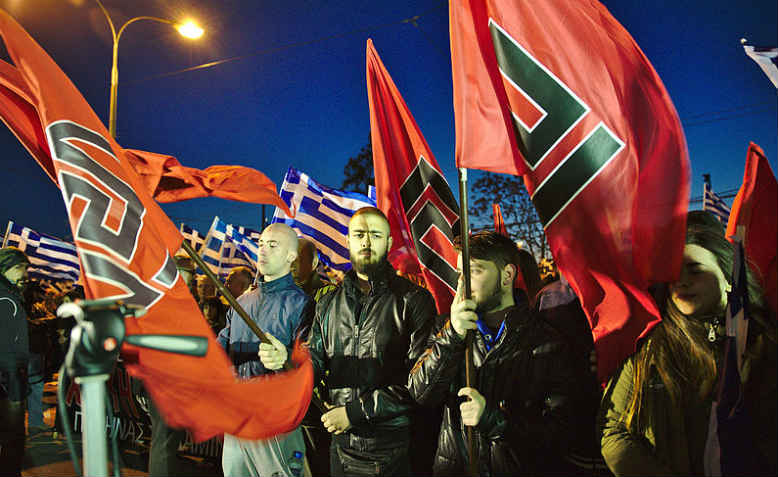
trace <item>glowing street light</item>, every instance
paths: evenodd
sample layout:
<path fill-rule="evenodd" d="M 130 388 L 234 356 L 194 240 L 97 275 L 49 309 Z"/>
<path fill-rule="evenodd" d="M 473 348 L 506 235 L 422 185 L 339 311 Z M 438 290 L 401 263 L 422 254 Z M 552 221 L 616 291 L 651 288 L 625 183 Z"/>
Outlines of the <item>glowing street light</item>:
<path fill-rule="evenodd" d="M 150 16 L 140 16 L 129 19 L 117 31 L 114 26 L 112 19 L 100 0 L 95 0 L 100 7 L 110 26 L 113 39 L 113 49 L 111 79 L 109 119 L 109 132 L 114 138 L 116 134 L 116 118 L 117 104 L 118 82 L 118 47 L 121 36 L 127 26 L 137 21 L 144 20 L 149 20 L 174 26 L 179 33 L 183 36 L 190 39 L 195 39 L 200 38 L 205 31 L 193 21 L 189 20 L 179 23 L 168 19 Z"/>

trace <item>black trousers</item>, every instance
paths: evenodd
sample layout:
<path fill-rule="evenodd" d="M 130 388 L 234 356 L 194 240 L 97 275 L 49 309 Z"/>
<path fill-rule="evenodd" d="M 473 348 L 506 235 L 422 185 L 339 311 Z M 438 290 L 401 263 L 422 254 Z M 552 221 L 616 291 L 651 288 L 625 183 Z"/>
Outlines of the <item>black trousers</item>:
<path fill-rule="evenodd" d="M 354 476 L 358 477 L 387 476 L 411 476 L 411 469 L 409 455 L 409 440 L 381 442 L 352 442 L 348 434 L 333 436 L 330 448 L 330 476 L 337 477 Z"/>
<path fill-rule="evenodd" d="M 4 475 L 16 476 L 21 475 L 25 448 L 25 406 L 27 391 L 27 377 L 26 373 L 27 361 L 13 354 L 0 352 L 0 377 L 3 384 L 0 388 L 0 469 Z"/>
<path fill-rule="evenodd" d="M 175 476 L 180 474 L 177 458 L 177 451 L 179 444 L 185 437 L 185 430 L 171 428 L 165 421 L 153 401 L 149 398 L 150 407 L 151 429 L 151 448 L 149 454 L 149 476 L 154 477 Z"/>

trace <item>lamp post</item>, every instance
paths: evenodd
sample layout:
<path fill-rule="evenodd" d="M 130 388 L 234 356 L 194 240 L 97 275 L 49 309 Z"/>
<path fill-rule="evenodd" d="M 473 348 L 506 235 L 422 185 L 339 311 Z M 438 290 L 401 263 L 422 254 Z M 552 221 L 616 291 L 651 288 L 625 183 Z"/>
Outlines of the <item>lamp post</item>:
<path fill-rule="evenodd" d="M 194 39 L 199 38 L 205 31 L 192 21 L 180 23 L 164 18 L 149 16 L 140 16 L 129 19 L 117 31 L 108 12 L 100 0 L 95 0 L 108 21 L 112 33 L 113 43 L 111 79 L 109 119 L 109 131 L 112 137 L 116 137 L 116 117 L 118 85 L 118 47 L 121 36 L 125 29 L 132 23 L 143 20 L 148 20 L 166 24 L 173 25 L 181 35 L 187 38 Z"/>

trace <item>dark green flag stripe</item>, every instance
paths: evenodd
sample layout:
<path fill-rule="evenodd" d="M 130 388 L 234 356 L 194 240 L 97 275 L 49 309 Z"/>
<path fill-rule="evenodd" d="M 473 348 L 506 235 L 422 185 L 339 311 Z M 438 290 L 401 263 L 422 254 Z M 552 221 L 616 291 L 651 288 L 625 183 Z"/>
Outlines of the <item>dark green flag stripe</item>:
<path fill-rule="evenodd" d="M 532 198 L 543 227 L 547 227 L 616 154 L 623 146 L 601 123 L 586 141 L 566 159 L 562 165 L 536 190 Z"/>

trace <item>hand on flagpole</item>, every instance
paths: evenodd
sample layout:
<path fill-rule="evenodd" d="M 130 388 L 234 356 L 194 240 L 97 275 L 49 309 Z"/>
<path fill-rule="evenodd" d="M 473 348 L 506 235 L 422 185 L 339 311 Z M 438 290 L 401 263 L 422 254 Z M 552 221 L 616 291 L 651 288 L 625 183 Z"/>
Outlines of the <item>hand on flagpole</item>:
<path fill-rule="evenodd" d="M 485 398 L 476 389 L 469 387 L 464 387 L 459 390 L 457 396 L 467 396 L 469 400 L 460 404 L 460 411 L 462 418 L 462 422 L 467 426 L 476 426 L 479 422 L 485 409 Z"/>
<path fill-rule="evenodd" d="M 269 370 L 277 370 L 283 367 L 287 360 L 288 352 L 286 346 L 275 337 L 266 331 L 265 336 L 270 340 L 270 344 L 260 342 L 258 354 L 264 367 Z"/>
<path fill-rule="evenodd" d="M 464 298 L 464 283 L 462 278 L 460 277 L 458 284 L 456 293 L 451 308 L 450 316 L 451 324 L 455 331 L 461 338 L 465 338 L 468 330 L 473 330 L 477 329 L 476 322 L 478 318 L 475 312 L 476 304 L 473 300 Z"/>

